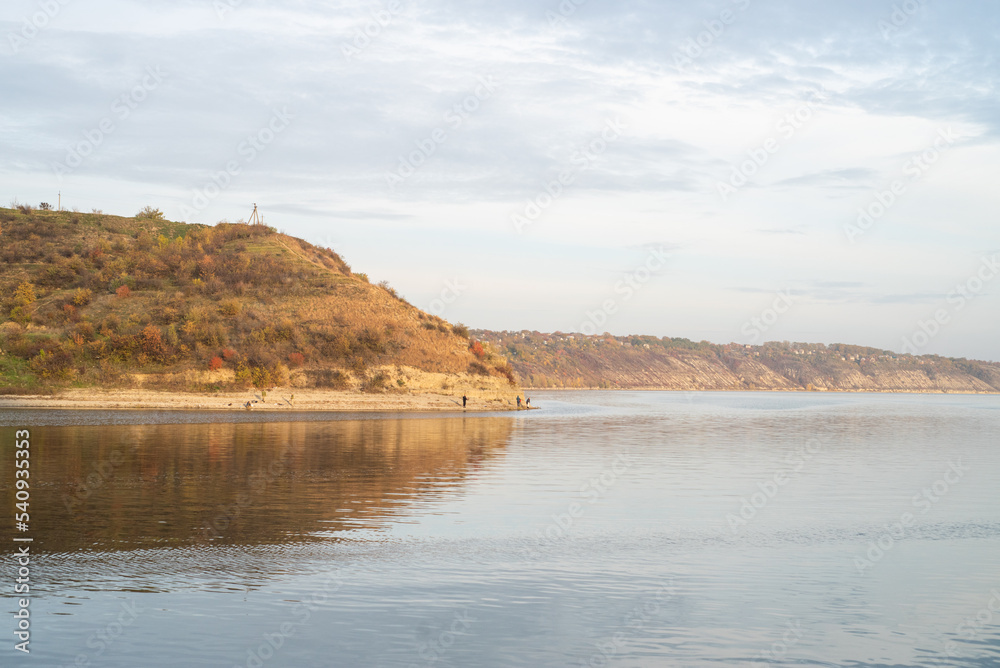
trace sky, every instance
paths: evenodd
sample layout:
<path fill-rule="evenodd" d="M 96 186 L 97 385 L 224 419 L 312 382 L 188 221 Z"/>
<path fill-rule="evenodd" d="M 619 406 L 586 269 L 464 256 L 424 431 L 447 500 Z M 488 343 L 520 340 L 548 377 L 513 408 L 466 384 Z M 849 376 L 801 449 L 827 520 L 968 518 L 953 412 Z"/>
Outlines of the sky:
<path fill-rule="evenodd" d="M 741 0 L 662 2 L 644 0 L 269 2 L 254 0 L 6 0 L 0 11 L 0 202 L 61 203 L 63 208 L 131 215 L 150 204 L 172 219 L 211 224 L 248 218 L 256 202 L 267 224 L 335 251 L 374 282 L 386 280 L 414 305 L 473 328 L 651 335 L 748 344 L 772 340 L 866 345 L 902 352 L 1000 360 L 1000 190 L 996 182 L 1000 160 L 1000 4 L 937 0 L 808 2 Z"/>

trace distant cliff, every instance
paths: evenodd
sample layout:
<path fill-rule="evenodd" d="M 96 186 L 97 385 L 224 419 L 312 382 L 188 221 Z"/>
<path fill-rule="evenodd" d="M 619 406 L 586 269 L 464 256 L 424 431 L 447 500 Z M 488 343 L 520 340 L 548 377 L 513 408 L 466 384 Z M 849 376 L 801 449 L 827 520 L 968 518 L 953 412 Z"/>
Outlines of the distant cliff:
<path fill-rule="evenodd" d="M 934 356 L 911 356 L 865 347 L 840 344 L 766 343 L 760 346 L 720 345 L 677 338 L 589 336 L 559 333 L 474 331 L 473 335 L 491 344 L 509 360 L 525 387 L 696 390 L 781 390 L 1000 393 L 1000 364 Z"/>

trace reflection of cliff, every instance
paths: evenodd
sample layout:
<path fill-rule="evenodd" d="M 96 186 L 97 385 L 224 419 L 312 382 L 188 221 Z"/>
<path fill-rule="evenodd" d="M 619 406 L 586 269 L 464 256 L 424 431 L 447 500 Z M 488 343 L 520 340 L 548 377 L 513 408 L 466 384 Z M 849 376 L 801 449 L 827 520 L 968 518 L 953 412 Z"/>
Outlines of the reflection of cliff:
<path fill-rule="evenodd" d="M 410 507 L 456 487 L 505 446 L 513 423 L 503 418 L 334 421 L 330 422 L 49 427 L 32 429 L 32 533 L 37 551 L 111 550 L 213 543 L 256 544 L 309 540 L 313 533 L 376 527 Z M 13 448 L 0 449 L 0 471 L 12 470 Z M 12 508 L 14 491 L 7 480 L 0 481 L 0 498 Z M 13 441 L 12 429 L 0 429 L 5 444 Z M 9 513 L 0 527 L 9 533 Z"/>

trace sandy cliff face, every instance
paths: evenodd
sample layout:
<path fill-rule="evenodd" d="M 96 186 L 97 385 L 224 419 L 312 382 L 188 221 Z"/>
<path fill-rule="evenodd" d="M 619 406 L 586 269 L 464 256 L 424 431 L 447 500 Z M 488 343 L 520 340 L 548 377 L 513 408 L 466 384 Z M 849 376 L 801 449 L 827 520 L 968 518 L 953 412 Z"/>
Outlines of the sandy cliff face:
<path fill-rule="evenodd" d="M 721 345 L 651 337 L 619 337 L 484 331 L 475 333 L 506 355 L 526 387 L 584 387 L 634 389 L 703 390 L 802 390 L 914 392 L 1000 392 L 1000 364 L 926 356 L 917 357 L 855 346 L 840 345 L 769 343 L 761 346 Z"/>

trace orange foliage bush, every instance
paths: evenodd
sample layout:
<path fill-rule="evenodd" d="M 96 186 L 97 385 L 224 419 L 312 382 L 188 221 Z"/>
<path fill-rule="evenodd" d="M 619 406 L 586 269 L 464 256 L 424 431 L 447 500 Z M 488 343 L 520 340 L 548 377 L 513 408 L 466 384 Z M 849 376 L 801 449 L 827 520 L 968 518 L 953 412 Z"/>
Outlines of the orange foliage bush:
<path fill-rule="evenodd" d="M 131 291 L 127 285 L 123 285 L 118 287 L 116 291 L 116 296 L 121 299 L 128 298 Z"/>
<path fill-rule="evenodd" d="M 162 361 L 166 354 L 166 348 L 163 342 L 159 328 L 153 325 L 149 325 L 142 330 L 139 337 L 140 352 L 157 361 Z"/>
<path fill-rule="evenodd" d="M 479 359 L 482 360 L 485 356 L 485 351 L 480 341 L 473 341 L 469 347 L 470 351 Z"/>
<path fill-rule="evenodd" d="M 209 370 L 214 371 L 221 369 L 224 363 L 221 357 L 215 356 L 210 360 L 209 365 Z"/>

